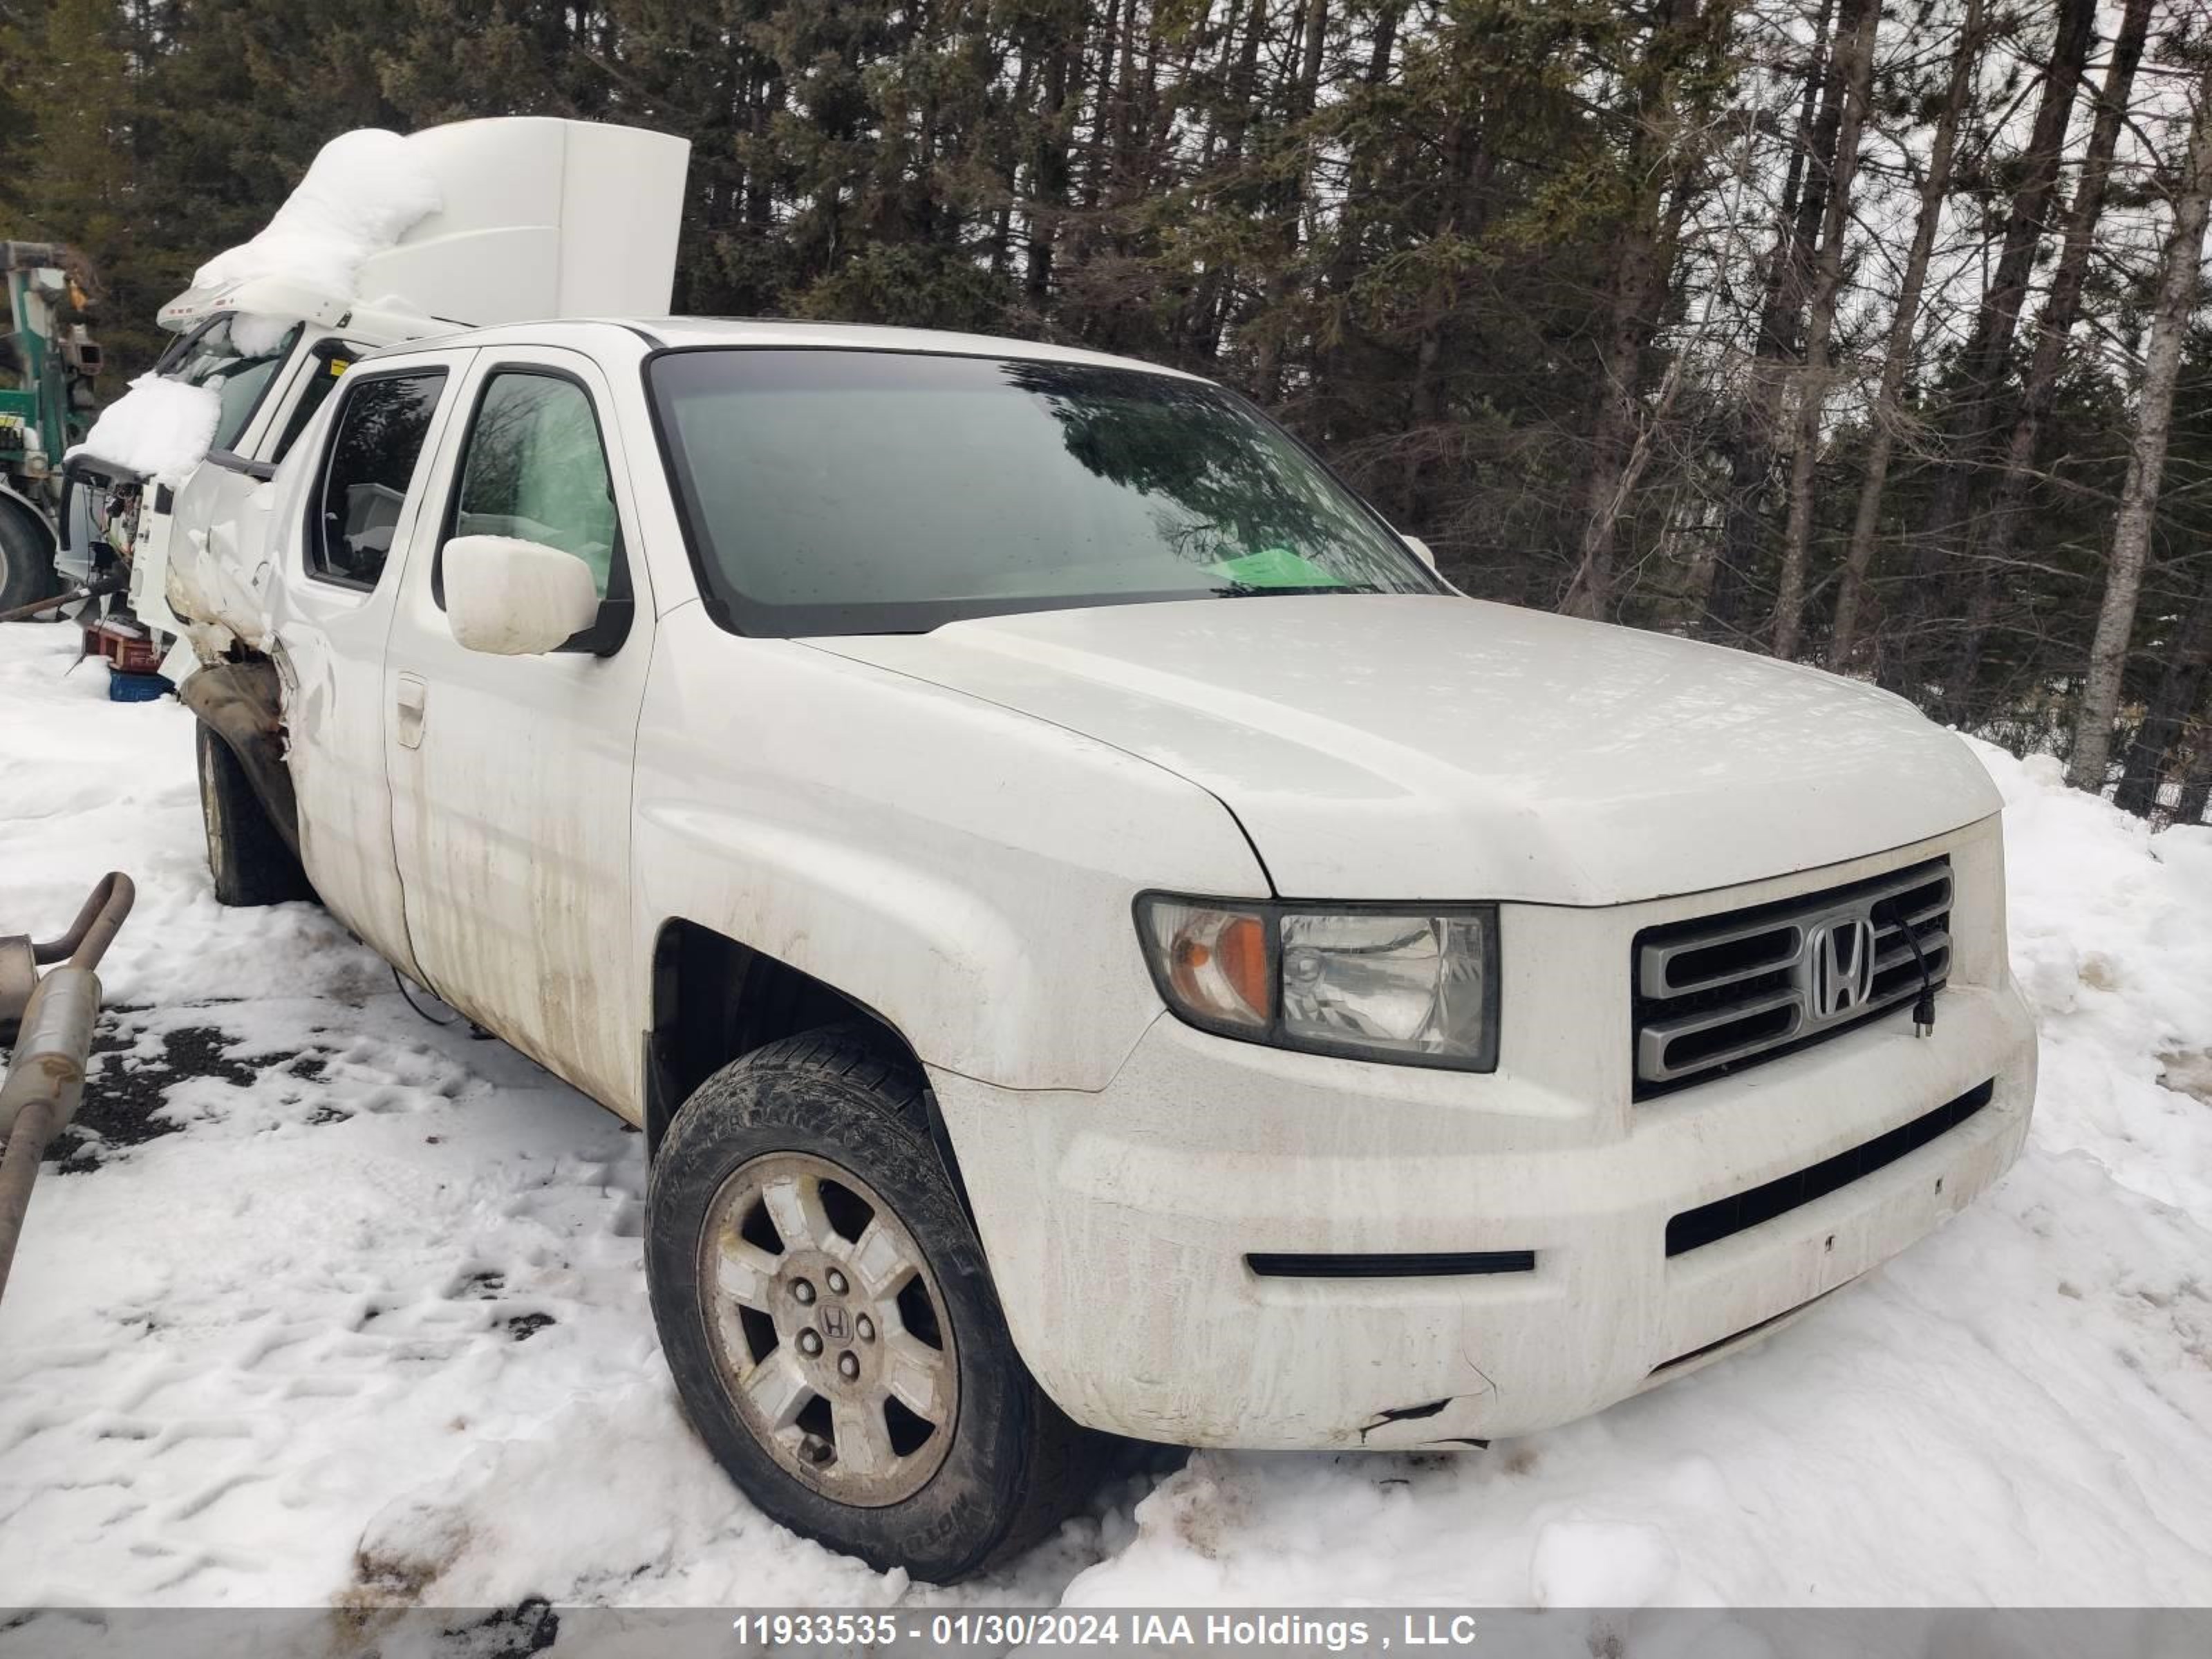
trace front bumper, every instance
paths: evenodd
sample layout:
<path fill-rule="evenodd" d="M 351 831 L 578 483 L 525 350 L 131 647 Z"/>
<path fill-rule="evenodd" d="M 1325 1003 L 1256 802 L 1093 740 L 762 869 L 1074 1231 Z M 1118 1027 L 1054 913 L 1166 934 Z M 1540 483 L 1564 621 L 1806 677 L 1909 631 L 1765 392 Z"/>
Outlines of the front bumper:
<path fill-rule="evenodd" d="M 1650 1103 L 1629 1105 L 1625 1008 L 1629 937 L 1694 900 L 1601 911 L 1505 910 L 1505 1048 L 1498 1073 L 1481 1077 L 1278 1052 L 1204 1035 L 1163 1016 L 1103 1092 L 1005 1091 L 943 1072 L 933 1077 L 1016 1344 L 1044 1389 L 1078 1422 L 1133 1437 L 1182 1444 L 1285 1448 L 1408 1448 L 1517 1434 L 1582 1416 L 1723 1353 L 1920 1238 L 1989 1185 L 2021 1151 L 2036 1078 L 2033 1024 L 2002 963 L 2002 933 L 1961 945 L 1935 1033 L 1917 1039 L 1905 1010 L 1808 1049 Z M 1810 1201 L 1670 1258 L 1667 1224 L 1680 1213 L 1795 1176 L 1905 1125 L 1988 1083 L 1989 1102 L 1932 1140 Z M 1443 1277 L 1260 1277 L 1251 1255 L 1422 1255 L 1533 1251 L 1530 1270 Z M 1530 1011 L 1551 1006 L 1619 1041 L 1534 1042 Z M 1988 891 L 1993 836 L 1949 848 L 1963 896 Z"/>

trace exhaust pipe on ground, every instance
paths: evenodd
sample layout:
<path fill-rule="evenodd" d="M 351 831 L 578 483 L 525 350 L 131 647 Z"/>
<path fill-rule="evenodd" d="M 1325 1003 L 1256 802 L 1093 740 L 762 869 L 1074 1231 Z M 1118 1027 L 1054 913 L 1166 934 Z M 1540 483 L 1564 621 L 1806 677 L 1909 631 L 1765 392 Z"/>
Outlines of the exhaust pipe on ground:
<path fill-rule="evenodd" d="M 0 1158 L 0 1299 L 3 1297 L 16 1245 L 46 1146 L 75 1114 L 81 1102 L 93 1030 L 99 1010 L 100 990 L 96 967 L 135 902 L 135 887 L 128 875 L 112 872 L 94 887 L 69 931 L 54 939 L 35 943 L 25 936 L 0 939 L 0 1029 L 12 1023 L 18 1028 L 12 1060 L 0 1091 L 0 1132 L 6 1147 Z M 41 976 L 38 968 L 58 963 Z"/>

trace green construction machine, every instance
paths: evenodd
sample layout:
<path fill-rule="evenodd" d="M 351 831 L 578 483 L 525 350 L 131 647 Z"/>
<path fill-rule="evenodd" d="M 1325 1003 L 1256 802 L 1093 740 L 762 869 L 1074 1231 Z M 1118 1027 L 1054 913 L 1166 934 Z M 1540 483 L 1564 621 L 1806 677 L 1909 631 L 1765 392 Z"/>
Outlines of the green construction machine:
<path fill-rule="evenodd" d="M 100 368 L 100 352 L 82 322 L 64 320 L 85 310 L 84 296 L 69 276 L 67 250 L 54 244 L 0 240 L 0 276 L 7 295 L 6 331 L 0 334 L 0 615 L 59 592 L 55 569 L 56 520 L 62 503 L 62 459 L 67 450 L 83 438 L 95 411 L 92 382 Z"/>

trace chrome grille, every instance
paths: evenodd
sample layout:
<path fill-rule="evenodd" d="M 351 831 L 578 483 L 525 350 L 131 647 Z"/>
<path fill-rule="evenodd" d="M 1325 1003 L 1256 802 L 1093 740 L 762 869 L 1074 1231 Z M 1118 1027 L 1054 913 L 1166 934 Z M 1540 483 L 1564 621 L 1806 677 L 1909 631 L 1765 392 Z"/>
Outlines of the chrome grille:
<path fill-rule="evenodd" d="M 1940 987 L 1949 969 L 1952 878 L 1948 859 L 1937 859 L 1879 877 L 1747 909 L 1645 929 L 1634 942 L 1635 1097 L 1641 1099 L 1777 1057 L 1854 1027 L 1912 999 L 1923 982 L 1905 930 L 1917 939 L 1929 976 Z"/>

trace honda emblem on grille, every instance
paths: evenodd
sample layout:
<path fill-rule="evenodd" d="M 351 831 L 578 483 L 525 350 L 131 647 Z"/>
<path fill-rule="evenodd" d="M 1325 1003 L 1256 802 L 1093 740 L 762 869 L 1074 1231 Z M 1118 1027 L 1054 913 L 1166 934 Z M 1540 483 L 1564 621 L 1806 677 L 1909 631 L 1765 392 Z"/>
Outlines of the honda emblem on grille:
<path fill-rule="evenodd" d="M 1808 929 L 1805 947 L 1807 1012 L 1814 1021 L 1827 1022 L 1840 1018 L 1863 1006 L 1872 995 L 1875 968 L 1874 922 L 1866 916 L 1833 918 Z"/>

